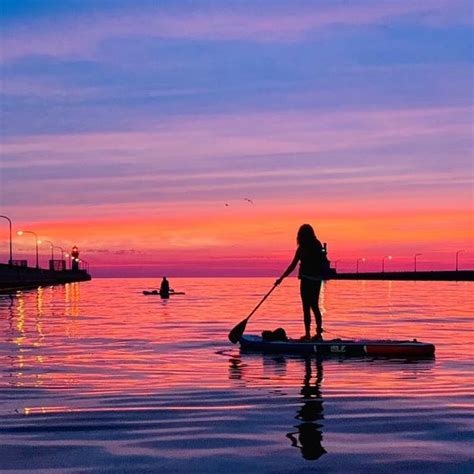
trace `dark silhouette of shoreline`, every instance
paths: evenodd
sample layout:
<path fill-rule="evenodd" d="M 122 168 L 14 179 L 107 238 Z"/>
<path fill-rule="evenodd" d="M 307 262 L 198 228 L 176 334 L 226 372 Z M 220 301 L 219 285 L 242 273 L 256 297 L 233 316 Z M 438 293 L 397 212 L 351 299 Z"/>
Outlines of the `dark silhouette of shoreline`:
<path fill-rule="evenodd" d="M 349 280 L 401 280 L 424 281 L 474 281 L 474 270 L 442 271 L 417 271 L 381 272 L 369 272 L 347 273 L 337 273 L 335 270 L 331 269 L 330 273 L 324 278 L 328 280 L 332 279 Z"/>

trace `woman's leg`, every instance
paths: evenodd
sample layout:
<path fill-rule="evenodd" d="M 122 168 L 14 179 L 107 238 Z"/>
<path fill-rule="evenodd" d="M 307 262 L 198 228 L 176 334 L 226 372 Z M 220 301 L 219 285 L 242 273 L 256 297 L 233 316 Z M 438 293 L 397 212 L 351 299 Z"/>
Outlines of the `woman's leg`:
<path fill-rule="evenodd" d="M 312 293 L 310 285 L 308 285 L 308 282 L 301 278 L 300 283 L 300 292 L 303 310 L 304 321 L 305 331 L 305 335 L 309 338 L 311 334 L 310 332 L 311 320 L 311 301 Z"/>
<path fill-rule="evenodd" d="M 323 331 L 322 326 L 322 316 L 321 312 L 319 308 L 319 298 L 321 287 L 321 282 L 320 281 L 316 282 L 312 282 L 314 284 L 311 295 L 311 308 L 314 314 L 316 323 L 317 331 L 317 335 L 321 335 Z"/>

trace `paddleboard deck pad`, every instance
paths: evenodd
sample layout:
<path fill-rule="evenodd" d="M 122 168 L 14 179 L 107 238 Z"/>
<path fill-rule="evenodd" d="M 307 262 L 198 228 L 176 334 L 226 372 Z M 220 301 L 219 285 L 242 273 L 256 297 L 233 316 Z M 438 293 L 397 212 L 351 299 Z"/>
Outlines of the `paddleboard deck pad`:
<path fill-rule="evenodd" d="M 429 343 L 420 342 L 415 339 L 402 341 L 392 340 L 352 340 L 336 339 L 320 341 L 302 341 L 289 339 L 288 341 L 272 341 L 264 340 L 261 336 L 253 335 L 243 335 L 239 341 L 241 349 L 251 351 L 296 354 L 339 355 L 344 356 L 373 356 L 396 357 L 429 357 L 434 355 L 435 347 L 433 344 Z"/>

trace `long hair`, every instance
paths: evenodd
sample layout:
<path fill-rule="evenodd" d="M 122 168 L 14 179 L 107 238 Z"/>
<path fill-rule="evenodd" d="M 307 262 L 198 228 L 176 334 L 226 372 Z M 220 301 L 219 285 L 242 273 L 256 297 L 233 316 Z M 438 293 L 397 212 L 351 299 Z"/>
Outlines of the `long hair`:
<path fill-rule="evenodd" d="M 307 248 L 308 249 L 321 246 L 321 244 L 317 238 L 314 231 L 313 227 L 309 224 L 304 224 L 300 226 L 297 235 L 297 243 L 299 247 Z"/>

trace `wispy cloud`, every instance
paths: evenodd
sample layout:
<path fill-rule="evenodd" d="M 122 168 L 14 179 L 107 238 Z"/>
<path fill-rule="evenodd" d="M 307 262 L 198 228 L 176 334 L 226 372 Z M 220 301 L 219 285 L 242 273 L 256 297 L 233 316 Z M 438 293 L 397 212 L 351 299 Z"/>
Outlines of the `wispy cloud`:
<path fill-rule="evenodd" d="M 265 42 L 272 41 L 296 41 L 311 32 L 331 27 L 336 27 L 385 24 L 396 19 L 408 17 L 411 21 L 438 26 L 472 22 L 469 3 L 463 0 L 418 0 L 409 2 L 365 0 L 351 3 L 337 4 L 329 2 L 312 2 L 297 8 L 293 3 L 281 8 L 273 9 L 257 8 L 246 10 L 229 7 L 198 9 L 180 13 L 155 8 L 145 12 L 137 9 L 112 13 L 99 11 L 92 15 L 81 15 L 73 19 L 71 15 L 64 16 L 60 22 L 57 18 L 27 21 L 22 24 L 16 23 L 5 28 L 2 37 L 2 60 L 29 55 L 76 56 L 84 57 L 96 54 L 100 44 L 109 39 L 148 37 L 175 39 L 230 40 Z"/>
<path fill-rule="evenodd" d="M 376 110 L 370 111 L 365 110 L 323 113 L 313 112 L 300 112 L 248 113 L 233 115 L 220 115 L 204 117 L 177 117 L 154 125 L 142 132 L 95 133 L 33 136 L 8 138 L 4 140 L 2 150 L 3 154 L 42 152 L 56 152 L 68 153 L 72 151 L 80 153 L 103 152 L 117 153 L 115 158 L 120 161 L 119 152 L 149 152 L 168 159 L 186 156 L 191 160 L 211 156 L 221 157 L 228 156 L 277 153 L 306 153 L 394 144 L 409 140 L 455 134 L 460 137 L 470 137 L 470 107 L 447 107 L 442 108 Z M 193 144 L 193 150 L 190 154 L 189 144 Z"/>
<path fill-rule="evenodd" d="M 223 205 L 223 200 L 241 198 L 249 193 L 261 199 L 272 199 L 277 188 L 279 201 L 295 195 L 306 200 L 309 193 L 331 199 L 342 193 L 346 196 L 359 196 L 362 188 L 365 195 L 386 192 L 402 196 L 408 189 L 429 196 L 443 189 L 447 196 L 454 188 L 470 190 L 472 176 L 466 174 L 470 146 L 471 116 L 469 107 L 448 108 L 365 110 L 326 114 L 321 112 L 240 114 L 202 118 L 184 117 L 153 125 L 145 132 L 103 133 L 20 137 L 4 140 L 3 153 L 10 158 L 2 163 L 5 190 L 4 203 L 22 205 L 33 200 L 44 206 L 55 206 L 62 202 L 78 207 L 97 202 L 121 205 L 178 202 L 213 202 Z M 51 156 L 61 157 L 56 161 L 51 161 Z"/>

